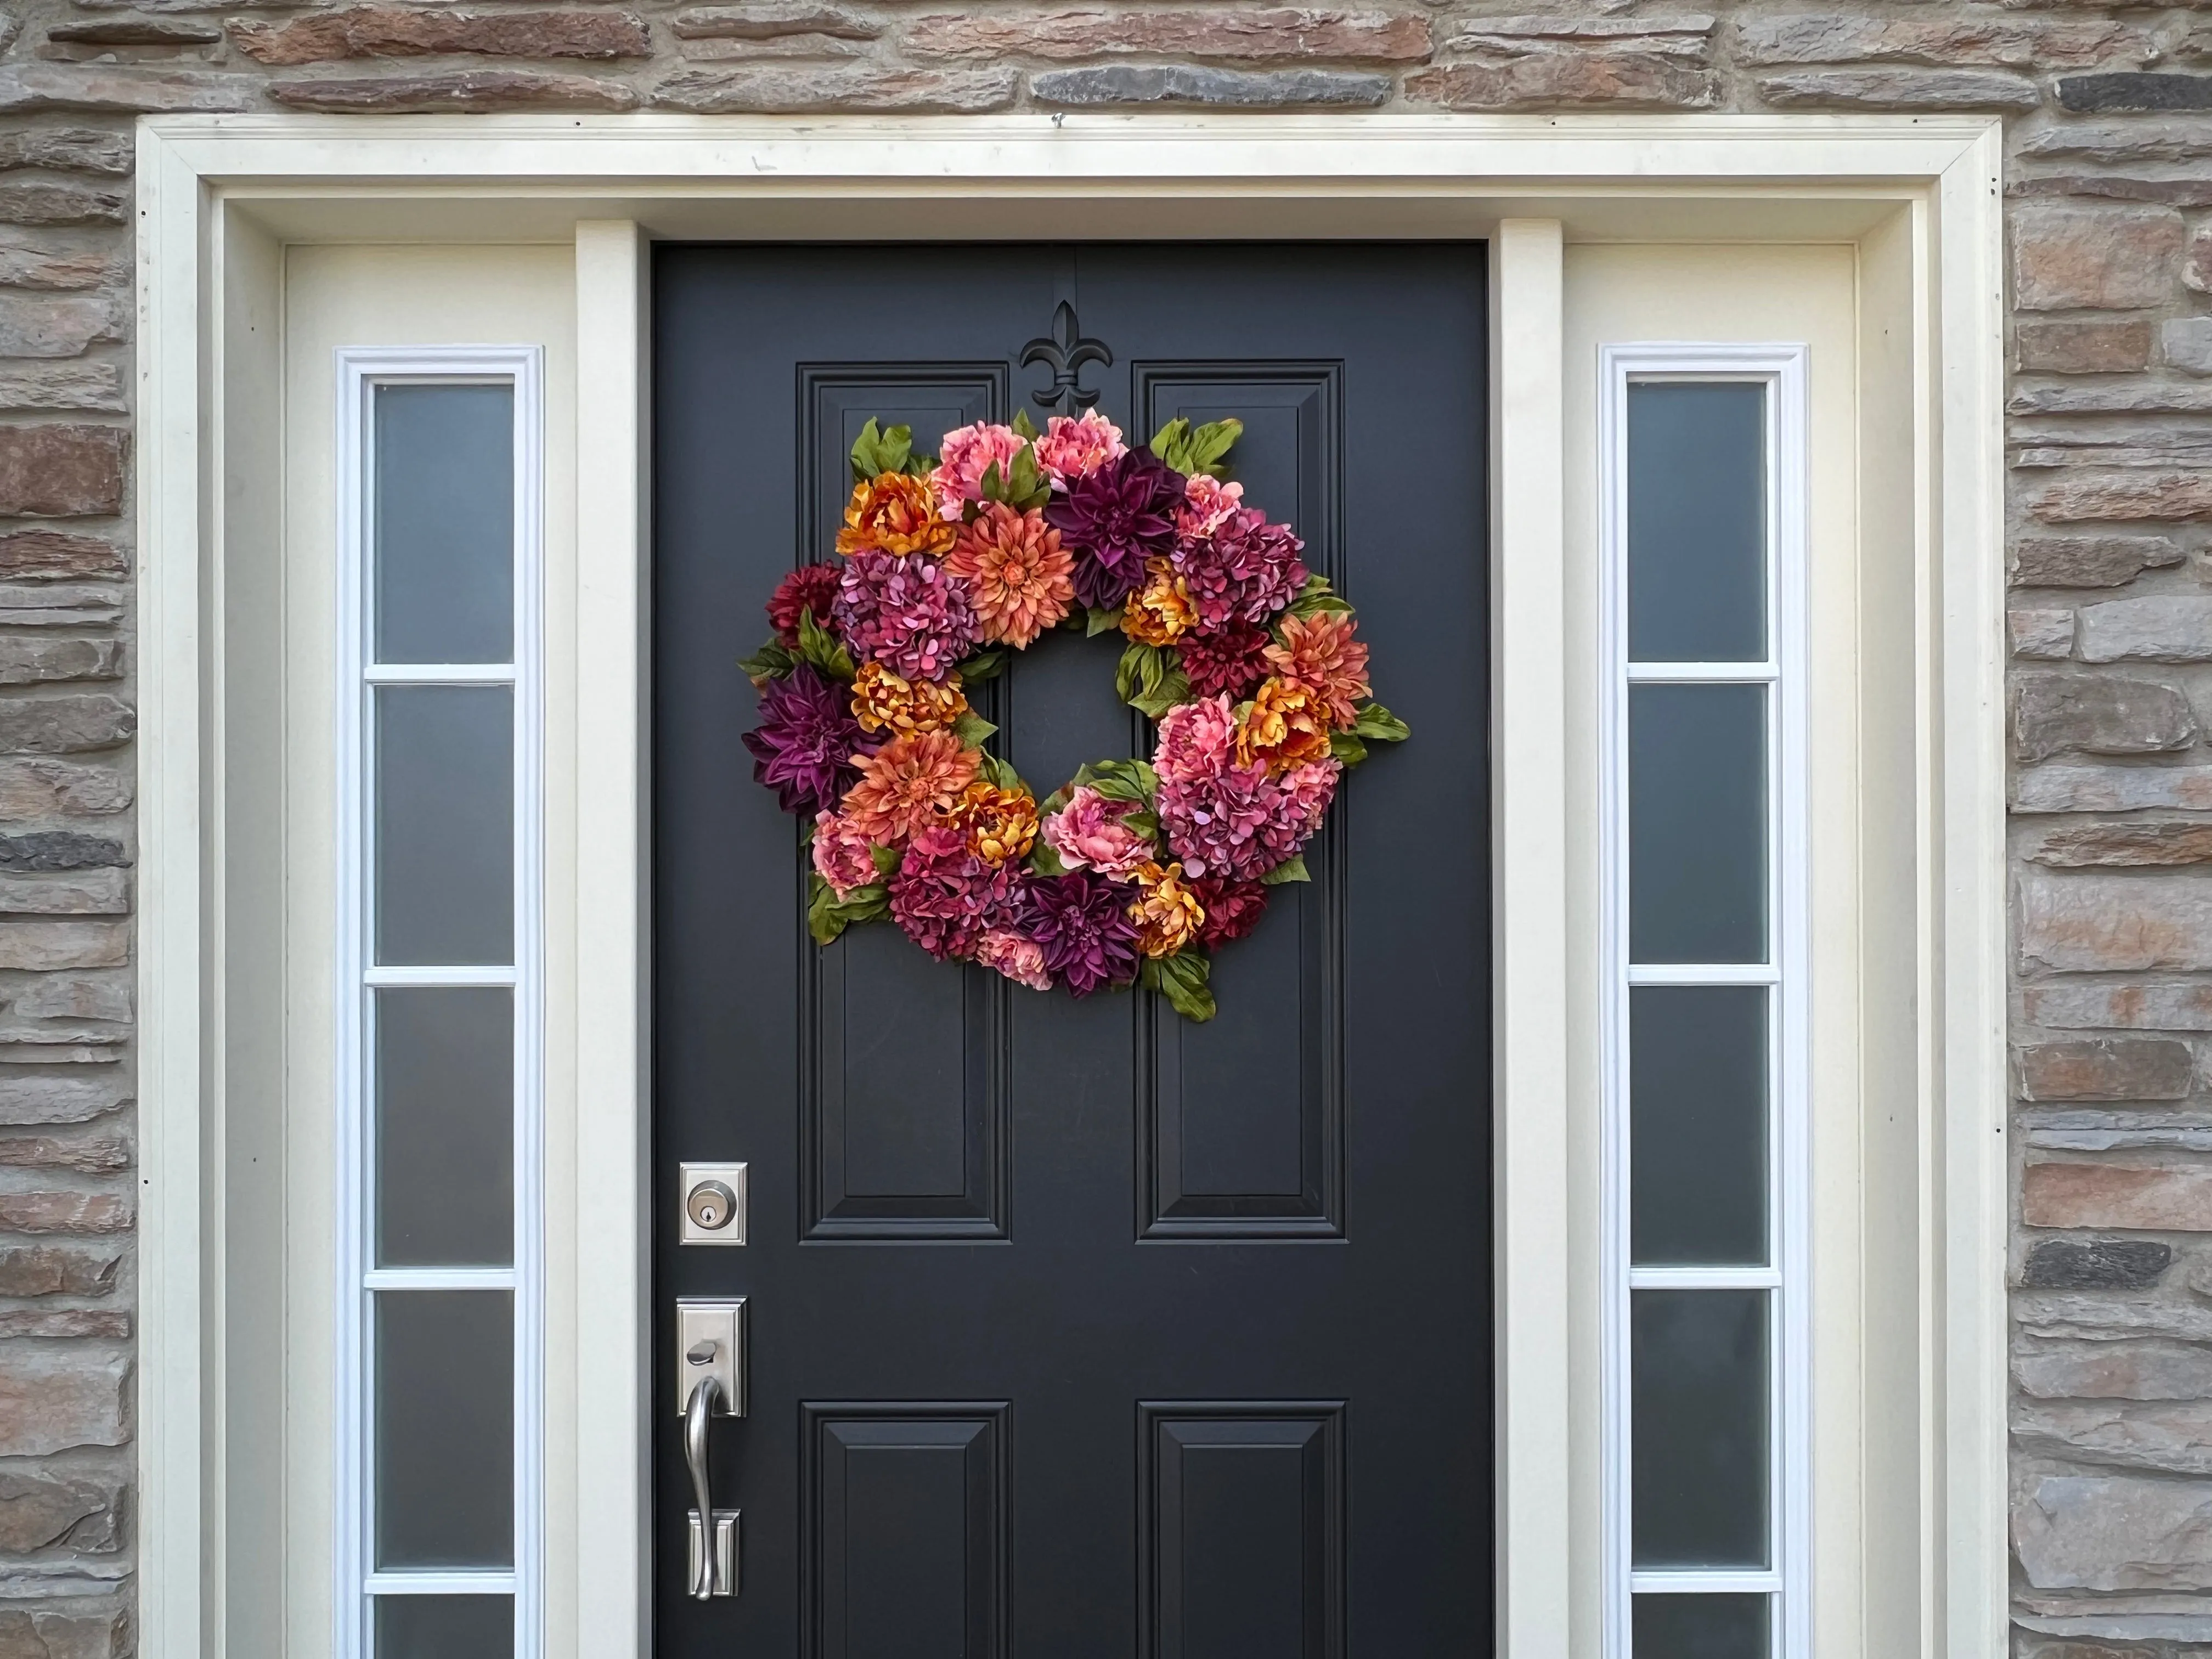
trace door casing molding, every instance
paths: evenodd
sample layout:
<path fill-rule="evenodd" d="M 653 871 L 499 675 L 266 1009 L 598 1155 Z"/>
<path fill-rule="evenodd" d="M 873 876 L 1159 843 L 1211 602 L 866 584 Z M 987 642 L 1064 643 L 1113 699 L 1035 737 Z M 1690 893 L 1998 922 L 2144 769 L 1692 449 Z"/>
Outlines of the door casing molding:
<path fill-rule="evenodd" d="M 573 884 L 579 1328 L 594 1333 L 572 1356 L 576 1571 L 550 1653 L 642 1656 L 647 1650 L 645 254 L 652 237 L 1488 236 L 1492 246 L 1497 1531 L 1499 1649 L 1513 1659 L 1596 1653 L 1566 1108 L 1571 930 L 1564 663 L 1563 247 L 1575 241 L 1880 241 L 1916 410 L 1911 541 L 1920 635 L 1913 796 L 1922 857 L 1911 896 L 1919 1008 L 1919 1650 L 1927 1656 L 1998 1652 L 2005 1636 L 2002 278 L 1998 124 L 1967 118 L 1310 116 L 926 118 L 158 117 L 141 121 L 138 177 L 141 1007 L 140 1641 L 155 1659 L 227 1653 L 228 1059 L 242 1023 L 260 1018 L 227 942 L 244 896 L 224 874 L 234 828 L 224 701 L 275 647 L 234 612 L 224 573 L 244 540 L 277 532 L 248 410 L 274 362 L 288 241 L 573 242 L 577 262 L 579 532 Z"/>

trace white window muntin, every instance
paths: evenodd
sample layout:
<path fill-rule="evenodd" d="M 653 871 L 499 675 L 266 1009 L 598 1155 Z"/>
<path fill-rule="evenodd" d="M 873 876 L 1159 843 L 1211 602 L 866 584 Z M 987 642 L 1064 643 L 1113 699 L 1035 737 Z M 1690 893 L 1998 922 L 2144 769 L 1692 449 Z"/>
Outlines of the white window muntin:
<path fill-rule="evenodd" d="M 369 1659 L 374 1650 L 372 1604 L 394 1595 L 502 1595 L 513 1599 L 514 1659 L 537 1659 L 542 1650 L 544 1340 L 543 1188 L 543 351 L 537 346 L 347 347 L 336 353 L 337 542 L 337 1329 L 335 1650 L 339 1659 Z M 374 994 L 380 989 L 500 988 L 512 990 L 512 1264 L 501 1267 L 378 1267 L 374 1238 L 377 1203 L 374 1114 Z M 512 1567 L 375 1570 L 374 1297 L 379 1291 L 489 1290 L 512 1293 Z M 374 948 L 376 689 L 407 686 L 511 687 L 513 915 L 511 961 L 432 966 L 379 964 Z M 380 662 L 374 645 L 374 398 L 380 386 L 495 386 L 513 390 L 512 645 L 507 661 Z"/>
<path fill-rule="evenodd" d="M 1601 346 L 1598 421 L 1601 928 L 1602 1407 L 1605 1650 L 1610 1659 L 1632 1659 L 1634 1598 L 1649 1595 L 1756 1593 L 1770 1597 L 1767 1641 L 1771 1659 L 1804 1659 L 1809 1651 L 1810 1399 L 1808 1117 L 1809 1056 L 1804 564 L 1808 540 L 1807 350 L 1802 344 L 1635 343 Z M 1629 989 L 1645 985 L 1770 986 L 1767 1056 L 1767 1261 L 1759 1267 L 1632 1267 L 1630 1246 Z M 1636 964 L 1629 950 L 1629 688 L 1653 684 L 1765 684 L 1766 962 Z M 1759 1571 L 1633 1567 L 1630 1292 L 1644 1290 L 1759 1290 L 1768 1297 L 1767 1566 Z M 1765 651 L 1760 661 L 1632 661 L 1628 623 L 1628 398 L 1632 384 L 1747 381 L 1764 386 Z"/>

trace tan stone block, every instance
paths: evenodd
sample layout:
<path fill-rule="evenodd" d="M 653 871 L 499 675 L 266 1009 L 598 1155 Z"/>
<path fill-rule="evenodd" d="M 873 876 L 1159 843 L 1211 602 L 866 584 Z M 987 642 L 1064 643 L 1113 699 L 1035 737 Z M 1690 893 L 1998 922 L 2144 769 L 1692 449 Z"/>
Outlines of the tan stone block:
<path fill-rule="evenodd" d="M 2026 856 L 2036 863 L 2059 867 L 2112 867 L 2182 866 L 2212 863 L 2212 821 L 2166 820 L 2090 824 L 2053 830 Z"/>
<path fill-rule="evenodd" d="M 2106 1029 L 2212 1031 L 2212 983 L 2119 984 L 2100 981 L 2032 985 L 2020 992 L 2021 1018 L 2027 1024 L 2061 1029 Z"/>
<path fill-rule="evenodd" d="M 2075 612 L 2069 608 L 2013 608 L 2007 612 L 2008 631 L 2013 654 L 2025 659 L 2049 660 L 2067 659 L 2072 653 L 2075 634 Z"/>
<path fill-rule="evenodd" d="M 131 1619 L 124 1611 L 94 1613 L 10 1610 L 0 1613 L 0 1659 L 125 1659 L 132 1650 Z"/>
<path fill-rule="evenodd" d="M 2187 698 L 2177 685 L 2107 673 L 2096 675 L 2021 674 L 2014 686 L 2013 729 L 2015 757 L 2023 761 L 2037 761 L 2071 749 L 2105 755 L 2157 753 L 2190 747 L 2199 730 Z"/>
<path fill-rule="evenodd" d="M 2212 224 L 2198 228 L 2190 243 L 2182 273 L 2184 282 L 2188 287 L 2201 292 L 2212 292 Z"/>
<path fill-rule="evenodd" d="M 2029 511 L 2045 522 L 2185 520 L 2212 516 L 2212 471 L 2168 471 L 2161 472 L 2091 475 L 2064 479 L 2045 487 L 2028 500 Z"/>
<path fill-rule="evenodd" d="M 2087 66 L 2121 49 L 2141 51 L 2148 45 L 2141 33 L 2109 20 L 2044 21 L 2008 16 L 1929 21 L 1863 14 L 1787 14 L 1746 16 L 1737 26 L 1736 62 L 1754 64 L 1903 61 L 1940 65 L 1985 65 L 2027 70 Z"/>
<path fill-rule="evenodd" d="M 2022 1450 L 2081 1462 L 2188 1475 L 2212 1475 L 2212 1401 L 2201 1401 L 2142 1406 L 2101 1401 L 2027 1403 L 2015 1407 L 2012 1426 L 2013 1437 Z"/>
<path fill-rule="evenodd" d="M 0 872 L 0 915 L 125 915 L 130 911 L 130 896 L 125 872 L 118 869 L 100 869 L 67 872 L 29 873 Z"/>
<path fill-rule="evenodd" d="M 666 76 L 654 88 L 651 100 L 659 106 L 698 112 L 811 112 L 836 111 L 977 112 L 1003 108 L 1015 101 L 1018 78 L 1012 70 L 996 68 L 939 71 L 869 64 L 808 69 L 684 69 Z"/>
<path fill-rule="evenodd" d="M 106 1553 L 118 1548 L 121 1540 L 120 1516 L 125 1489 L 115 1478 L 76 1479 L 31 1469 L 0 1471 L 0 1549 L 16 1556 L 58 1547 Z"/>
<path fill-rule="evenodd" d="M 2115 535 L 2030 537 L 2015 543 L 2011 581 L 2016 586 L 2094 587 L 2124 586 L 2146 568 L 2171 567 L 2181 563 L 2185 556 L 2180 545 L 2167 537 Z"/>
<path fill-rule="evenodd" d="M 123 428 L 73 423 L 44 423 L 0 428 L 0 515 L 58 517 L 115 514 L 121 510 L 125 464 L 130 437 Z"/>
<path fill-rule="evenodd" d="M 2024 1393 L 2037 1399 L 2197 1400 L 2212 1395 L 2212 1351 L 2191 1345 L 2158 1340 L 2070 1343 L 2016 1352 L 2013 1364 L 2014 1377 Z"/>
<path fill-rule="evenodd" d="M 135 713 L 124 699 L 106 692 L 78 692 L 31 698 L 0 699 L 0 751 L 15 754 L 70 754 L 115 747 L 128 741 L 135 732 Z"/>
<path fill-rule="evenodd" d="M 2147 877 L 2106 875 L 2047 875 L 2038 872 L 2023 876 L 2019 884 L 2018 937 L 2024 958 L 2056 970 L 2084 972 L 2200 971 L 2212 968 L 2212 884 L 2193 877 Z"/>
<path fill-rule="evenodd" d="M 94 1236 L 126 1232 L 136 1221 L 135 1202 L 128 1194 L 108 1192 L 0 1192 L 0 1231 L 37 1236 L 55 1233 Z"/>
<path fill-rule="evenodd" d="M 132 776 L 128 770 L 55 759 L 0 760 L 0 817 L 19 821 L 72 812 L 100 815 L 118 812 L 131 805 L 134 794 Z"/>
<path fill-rule="evenodd" d="M 0 1296 L 30 1297 L 54 1295 L 84 1297 L 102 1297 L 112 1292 L 123 1260 L 118 1250 L 57 1244 L 0 1245 Z"/>
<path fill-rule="evenodd" d="M 0 968 L 39 970 L 125 966 L 130 961 L 131 930 L 129 924 L 68 921 L 0 921 Z"/>
<path fill-rule="evenodd" d="M 2013 1528 L 2016 1554 L 2027 1583 L 2039 1589 L 2188 1590 L 2212 1589 L 2212 1484 L 2124 1477 L 2053 1475 L 2033 1480 L 2014 1504 Z"/>
<path fill-rule="evenodd" d="M 44 1136 L 0 1137 L 0 1166 L 40 1169 L 64 1169 L 87 1174 L 112 1174 L 130 1169 L 134 1162 L 131 1143 L 118 1135 L 97 1135 L 60 1138 Z"/>
<path fill-rule="evenodd" d="M 2212 1168 L 2144 1168 L 2106 1164 L 2046 1163 L 2027 1165 L 2021 1179 L 2021 1218 L 2029 1227 L 2162 1231 L 2212 1232 Z"/>
<path fill-rule="evenodd" d="M 128 407 L 116 363 L 50 360 L 20 363 L 0 363 L 0 410 L 46 412 L 124 412 Z"/>
<path fill-rule="evenodd" d="M 2059 765 L 2036 768 L 2014 774 L 2012 799 L 2015 810 L 2024 813 L 2123 811 L 2151 809 L 2212 811 L 2212 767 L 2102 767 Z"/>
<path fill-rule="evenodd" d="M 1411 62 L 1424 59 L 1431 49 L 1428 20 L 1409 13 L 1277 8 L 1114 12 L 1091 9 L 1043 12 L 931 14 L 914 19 L 901 36 L 905 50 L 924 58 L 1000 58 L 1009 56 L 1063 60 L 1126 53 L 1160 57 L 1255 60 L 1322 58 L 1345 61 Z"/>
<path fill-rule="evenodd" d="M 21 112 L 55 110 L 115 112 L 232 112 L 249 108 L 255 103 L 260 85 L 255 77 L 233 75 L 144 71 L 106 66 L 40 64 L 0 70 L 0 111 Z"/>
<path fill-rule="evenodd" d="M 122 279 L 125 268 L 114 252 L 100 247 L 87 247 L 0 229 L 0 286 L 40 289 L 72 290 L 95 287 Z"/>
<path fill-rule="evenodd" d="M 123 642 L 112 639 L 70 638 L 36 639 L 0 636 L 0 686 L 118 679 L 125 673 Z"/>
<path fill-rule="evenodd" d="M 269 96 L 295 109 L 334 112 L 483 113 L 534 108 L 618 112 L 635 107 L 637 95 L 622 82 L 586 76 L 530 70 L 477 69 L 441 72 L 372 76 L 313 77 L 271 83 Z"/>
<path fill-rule="evenodd" d="M 55 170 L 88 172 L 113 175 L 129 175 L 134 166 L 134 148 L 128 131 L 109 131 L 88 127 L 61 127 L 33 130 L 0 136 L 0 168 L 33 167 Z"/>
<path fill-rule="evenodd" d="M 2015 325 L 2014 342 L 2016 365 L 2024 371 L 2074 374 L 2106 374 L 2139 371 L 2148 368 L 2154 334 L 2148 320 L 2130 319 L 2082 321 L 2023 320 Z"/>
<path fill-rule="evenodd" d="M 0 1125 L 40 1126 L 85 1123 L 118 1109 L 131 1099 L 129 1089 L 118 1080 L 11 1076 L 0 1078 Z"/>
<path fill-rule="evenodd" d="M 670 27 L 680 40 L 726 39 L 762 40 L 789 35 L 823 36 L 855 40 L 872 40 L 884 33 L 884 23 L 826 0 L 753 0 L 753 3 L 693 6 L 678 13 Z"/>
<path fill-rule="evenodd" d="M 131 1368 L 128 1358 L 79 1352 L 0 1349 L 0 1455 L 38 1456 L 82 1446 L 118 1446 L 129 1440 L 128 1395 Z"/>
<path fill-rule="evenodd" d="M 283 22 L 235 21 L 230 26 L 231 38 L 246 55 L 265 64 L 285 65 L 366 58 L 397 58 L 437 54 L 470 54 L 544 59 L 568 58 L 608 59 L 647 56 L 653 51 L 650 33 L 642 20 L 632 13 L 594 10 L 536 10 L 486 14 L 392 5 L 367 5 L 345 8 Z"/>
<path fill-rule="evenodd" d="M 1598 107 L 1620 109 L 1710 108 L 1722 101 L 1723 89 L 1719 76 L 1671 56 L 1635 51 L 1582 50 L 1552 47 L 1532 51 L 1495 64 L 1457 64 L 1431 67 L 1407 77 L 1404 89 L 1408 99 L 1459 110 L 1517 111 L 1558 107 Z"/>
<path fill-rule="evenodd" d="M 2028 1044 L 2014 1051 L 2019 1097 L 2027 1102 L 2179 1100 L 2190 1094 L 2194 1073 L 2194 1054 L 2187 1042 L 2172 1039 L 2136 1038 L 2103 1038 Z"/>
<path fill-rule="evenodd" d="M 2036 204 L 2022 206 L 2012 216 L 2012 265 L 2015 304 L 2028 312 L 2070 308 L 2136 309 L 2163 304 L 2171 295 L 2174 268 L 2184 246 L 2185 228 L 2179 213 L 2163 207 L 2078 207 Z"/>
<path fill-rule="evenodd" d="M 120 549 L 97 537 L 42 527 L 0 534 L 0 580 L 80 580 L 128 574 L 128 564 Z"/>
<path fill-rule="evenodd" d="M 1938 69 L 1885 69 L 1802 71 L 1763 78 L 1756 83 L 1759 97 L 1773 106 L 1955 111 L 2029 109 L 2041 102 L 2038 83 L 2026 76 L 2006 70 Z"/>

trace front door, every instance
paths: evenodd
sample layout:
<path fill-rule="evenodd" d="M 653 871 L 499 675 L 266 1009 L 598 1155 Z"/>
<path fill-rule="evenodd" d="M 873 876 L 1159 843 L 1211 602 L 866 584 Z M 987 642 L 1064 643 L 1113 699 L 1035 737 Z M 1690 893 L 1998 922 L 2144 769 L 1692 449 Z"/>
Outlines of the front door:
<path fill-rule="evenodd" d="M 657 1651 L 684 1659 L 1437 1659 L 1490 1651 L 1492 1559 L 1484 263 L 1476 244 L 666 246 L 655 266 L 654 917 Z M 1257 931 L 1216 955 L 1217 1019 L 1191 1025 L 1149 991 L 1070 999 L 926 956 L 893 927 L 857 927 L 825 950 L 808 938 L 804 852 L 741 744 L 757 701 L 738 662 L 769 632 L 762 602 L 792 567 L 831 556 L 854 439 L 868 418 L 911 425 L 918 449 L 958 425 L 1048 412 L 1089 398 L 1137 444 L 1175 416 L 1244 422 L 1230 471 L 1358 609 L 1376 693 L 1413 731 L 1352 774 L 1306 858 L 1311 881 L 1279 887 Z M 996 750 L 1044 793 L 1085 762 L 1151 753 L 1150 732 L 1113 687 L 1121 639 L 1057 633 L 977 693 Z M 739 1594 L 689 1597 L 677 1298 L 747 1298 L 746 1414 L 712 1427 L 713 1502 L 741 1510 Z M 742 1249 L 679 1244 L 681 1162 L 744 1161 L 750 1211 Z M 1111 362 L 1022 358 L 1061 316 Z"/>

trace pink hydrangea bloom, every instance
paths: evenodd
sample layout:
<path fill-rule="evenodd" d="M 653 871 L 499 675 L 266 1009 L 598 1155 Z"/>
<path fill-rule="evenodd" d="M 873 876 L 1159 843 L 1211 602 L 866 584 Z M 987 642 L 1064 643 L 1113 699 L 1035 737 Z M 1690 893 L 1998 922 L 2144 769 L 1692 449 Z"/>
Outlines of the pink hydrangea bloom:
<path fill-rule="evenodd" d="M 957 521 L 962 518 L 963 504 L 982 501 L 981 479 L 994 462 L 1000 467 L 1002 478 L 1026 442 L 1008 426 L 981 422 L 950 431 L 943 436 L 941 463 L 932 476 L 942 518 Z"/>
<path fill-rule="evenodd" d="M 822 810 L 817 815 L 811 853 L 814 867 L 832 887 L 841 901 L 858 888 L 871 885 L 881 879 L 871 855 L 869 839 L 841 814 Z"/>
<path fill-rule="evenodd" d="M 1077 418 L 1057 415 L 1048 417 L 1046 432 L 1035 442 L 1037 465 L 1054 485 L 1064 489 L 1070 480 L 1085 476 L 1128 451 L 1121 430 L 1093 408 Z"/>
<path fill-rule="evenodd" d="M 1207 537 L 1179 539 L 1171 561 L 1206 630 L 1220 630 L 1234 617 L 1264 624 L 1294 599 L 1310 574 L 1299 557 L 1304 545 L 1289 526 L 1272 523 L 1257 509 L 1238 507 L 1228 513 Z"/>
<path fill-rule="evenodd" d="M 941 561 L 921 555 L 901 556 L 863 549 L 846 560 L 832 611 L 832 624 L 856 658 L 878 661 L 906 680 L 941 681 L 973 648 L 980 633 L 967 585 L 945 572 Z"/>
<path fill-rule="evenodd" d="M 1090 868 L 1111 879 L 1127 882 L 1141 866 L 1158 858 L 1153 840 L 1129 828 L 1123 820 L 1137 809 L 1133 802 L 1109 800 L 1089 785 L 1075 789 L 1064 809 L 1042 819 L 1041 831 L 1070 871 Z"/>
<path fill-rule="evenodd" d="M 1053 984 L 1052 975 L 1045 967 L 1042 945 L 1018 933 L 1005 930 L 986 931 L 977 948 L 975 961 L 1023 985 L 1039 991 L 1049 990 Z"/>
<path fill-rule="evenodd" d="M 1225 766 L 1214 773 L 1171 781 L 1164 775 L 1158 798 L 1164 837 L 1191 877 L 1254 881 L 1297 854 L 1318 827 L 1335 790 L 1341 764 L 1332 758 L 1291 769 L 1279 778 L 1270 779 L 1264 763 Z"/>
<path fill-rule="evenodd" d="M 890 883 L 890 909 L 892 919 L 914 942 L 939 961 L 972 957 L 984 933 L 987 917 L 1003 899 L 1012 877 L 969 852 L 963 834 L 954 829 L 940 827 L 921 830 L 910 838 L 902 862 Z"/>
<path fill-rule="evenodd" d="M 1244 486 L 1240 483 L 1225 483 L 1204 473 L 1191 476 L 1186 483 L 1185 501 L 1177 515 L 1178 535 L 1182 538 L 1195 539 L 1210 536 L 1234 512 L 1241 507 Z"/>
<path fill-rule="evenodd" d="M 1162 781 L 1186 782 L 1219 773 L 1231 763 L 1237 724 L 1227 694 L 1175 705 L 1161 719 L 1153 764 Z"/>

